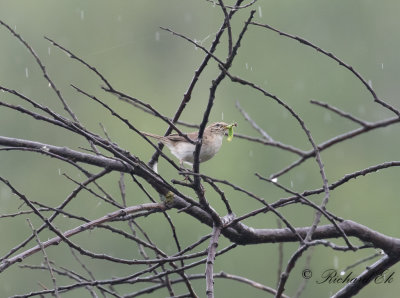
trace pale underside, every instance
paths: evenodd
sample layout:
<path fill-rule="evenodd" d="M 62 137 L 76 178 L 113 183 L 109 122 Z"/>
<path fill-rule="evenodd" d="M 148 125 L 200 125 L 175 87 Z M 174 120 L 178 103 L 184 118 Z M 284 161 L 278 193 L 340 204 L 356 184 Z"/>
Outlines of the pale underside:
<path fill-rule="evenodd" d="M 187 142 L 178 142 L 173 145 L 168 143 L 164 143 L 170 150 L 173 155 L 177 157 L 180 161 L 184 162 L 190 165 L 192 165 L 194 161 L 194 157 L 193 154 L 196 146 Z M 203 142 L 200 152 L 200 162 L 204 162 L 210 159 L 220 150 L 222 143 L 223 135 L 215 135 L 214 146 L 205 146 Z"/>

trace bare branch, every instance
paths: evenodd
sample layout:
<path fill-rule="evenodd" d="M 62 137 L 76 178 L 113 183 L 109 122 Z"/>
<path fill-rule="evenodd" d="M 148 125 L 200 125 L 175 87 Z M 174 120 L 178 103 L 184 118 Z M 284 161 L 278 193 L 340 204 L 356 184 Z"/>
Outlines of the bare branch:
<path fill-rule="evenodd" d="M 50 273 L 51 278 L 53 283 L 54 289 L 54 295 L 58 298 L 60 297 L 57 287 L 56 279 L 54 275 L 53 270 L 46 252 L 44 247 L 37 234 L 37 232 L 33 226 L 29 218 L 27 220 L 29 225 L 31 228 L 35 237 L 39 247 L 43 254 L 44 260 L 47 268 Z"/>
<path fill-rule="evenodd" d="M 350 297 L 356 295 L 362 289 L 367 286 L 369 282 L 376 278 L 380 278 L 382 280 L 383 276 L 382 275 L 386 270 L 399 261 L 399 255 L 392 255 L 390 256 L 386 255 L 372 265 L 367 267 L 367 269 L 360 274 L 357 278 L 357 282 L 349 283 L 340 290 L 334 295 L 331 297 L 337 298 L 346 297 Z"/>
<path fill-rule="evenodd" d="M 367 89 L 377 103 L 396 114 L 400 118 L 400 111 L 384 101 L 379 98 L 371 86 L 351 65 L 347 64 L 337 57 L 331 53 L 324 50 L 308 41 L 303 38 L 286 33 L 281 31 L 266 24 L 262 24 L 254 22 L 250 23 L 256 26 L 263 27 L 272 31 L 276 32 L 281 35 L 297 41 L 304 45 L 308 46 L 325 55 L 334 60 L 347 69 L 355 76 L 356 76 Z"/>
<path fill-rule="evenodd" d="M 244 110 L 240 105 L 238 100 L 237 102 L 236 100 L 236 105 L 237 109 L 241 112 L 244 118 L 250 123 L 252 127 L 256 130 L 266 139 L 270 142 L 274 142 L 274 141 L 263 129 L 259 127 L 255 121 L 251 119 L 251 118 Z"/>
<path fill-rule="evenodd" d="M 214 225 L 213 229 L 212 236 L 210 239 L 210 243 L 208 248 L 208 252 L 206 266 L 206 270 L 205 274 L 206 278 L 206 293 L 207 297 L 211 298 L 214 297 L 214 278 L 213 280 L 214 272 L 214 263 L 216 252 L 216 250 L 218 246 L 218 241 L 221 231 L 221 227 Z"/>
<path fill-rule="evenodd" d="M 359 124 L 364 127 L 367 127 L 371 124 L 367 122 L 359 119 L 350 114 L 343 111 L 326 103 L 314 100 L 309 101 L 313 104 L 315 104 L 325 108 L 332 111 L 337 114 L 358 124 Z"/>
<path fill-rule="evenodd" d="M 29 58 L 39 66 L 38 73 L 44 76 L 52 97 L 41 95 L 36 99 L 23 87 L 0 86 L 4 96 L 0 100 L 0 108 L 46 127 L 56 128 L 63 133 L 88 141 L 91 148 L 70 142 L 68 137 L 64 146 L 55 146 L 53 141 L 34 142 L 47 133 L 33 131 L 30 140 L 15 138 L 14 130 L 3 127 L 8 136 L 0 136 L 0 154 L 5 155 L 18 151 L 30 156 L 39 153 L 68 168 L 58 170 L 64 185 L 73 189 L 64 196 L 63 191 L 51 192 L 52 198 L 34 200 L 28 184 L 18 180 L 12 184 L 0 176 L 0 196 L 14 194 L 11 208 L 0 212 L 0 220 L 19 222 L 28 215 L 40 222 L 37 230 L 32 224 L 27 237 L 17 235 L 19 244 L 7 249 L 0 259 L 0 273 L 34 254 L 43 252 L 44 264 L 19 266 L 24 270 L 49 272 L 53 283 L 51 287 L 38 280 L 39 290 L 24 285 L 26 293 L 11 297 L 63 296 L 76 289 L 93 297 L 137 297 L 161 289 L 170 297 L 198 297 L 191 282 L 202 279 L 201 291 L 209 297 L 219 296 L 213 285 L 221 278 L 248 285 L 257 290 L 283 298 L 288 279 L 294 279 L 294 269 L 304 257 L 306 267 L 310 268 L 312 254 L 303 254 L 319 246 L 328 254 L 335 252 L 354 254 L 355 260 L 345 270 L 366 262 L 377 256 L 381 258 L 356 278 L 363 281 L 344 285 L 333 297 L 347 297 L 355 295 L 374 280 L 388 274 L 390 268 L 400 261 L 400 238 L 391 237 L 352 220 L 328 207 L 331 193 L 343 195 L 344 186 L 356 178 L 400 165 L 400 161 L 384 160 L 372 166 L 365 163 L 357 170 L 352 169 L 335 182 L 329 184 L 327 175 L 332 169 L 325 170 L 321 152 L 329 148 L 333 150 L 346 141 L 400 122 L 400 110 L 379 98 L 372 86 L 350 65 L 331 53 L 304 39 L 254 21 L 255 10 L 246 9 L 254 5 L 257 0 L 235 0 L 232 6 L 223 0 L 208 1 L 217 6 L 219 24 L 206 39 L 212 36 L 210 46 L 205 46 L 183 33 L 155 25 L 194 46 L 202 56 L 176 109 L 171 117 L 152 103 L 116 89 L 106 75 L 99 70 L 102 66 L 94 66 L 64 46 L 47 37 L 44 38 L 88 70 L 103 86 L 87 90 L 71 85 L 75 91 L 92 101 L 103 111 L 111 113 L 112 121 L 126 127 L 142 138 L 129 151 L 119 146 L 124 140 L 108 133 L 105 127 L 115 129 L 114 123 L 102 121 L 100 135 L 81 124 L 47 71 L 42 60 L 29 43 L 7 24 L 0 22 L 14 42 L 23 44 Z M 244 78 L 240 68 L 232 66 L 240 61 L 239 48 L 246 56 L 260 32 L 255 27 L 267 29 L 312 48 L 342 66 L 366 88 L 377 104 L 394 113 L 395 117 L 372 122 L 361 119 L 331 104 L 314 100 L 310 102 L 360 126 L 330 138 L 319 144 L 314 141 L 314 132 L 323 133 L 320 128 L 311 126 L 310 113 L 300 113 L 288 103 L 288 99 L 273 94 L 252 79 Z M 278 158 L 293 154 L 297 160 L 286 162 L 290 164 L 266 178 L 257 172 L 265 173 L 262 151 L 258 150 L 257 158 L 248 162 L 234 155 L 229 168 L 220 165 L 225 174 L 212 173 L 214 167 L 204 167 L 205 173 L 200 171 L 200 152 L 204 152 L 205 129 L 213 115 L 220 91 L 225 85 L 231 87 L 236 84 L 244 86 L 247 91 L 261 94 L 265 100 L 274 102 L 287 111 L 300 130 L 289 129 L 292 139 L 298 140 L 302 132 L 310 147 L 304 150 L 274 139 L 262 128 L 264 124 L 254 120 L 236 101 L 236 108 L 259 136 L 255 137 L 238 133 L 236 138 L 251 146 L 272 146 Z M 215 273 L 215 264 L 223 265 L 222 253 L 230 261 L 239 254 L 227 255 L 236 246 L 278 244 L 278 281 L 276 290 L 246 277 L 223 272 Z M 133 106 L 136 112 L 166 124 L 166 136 L 174 130 L 195 148 L 193 170 L 182 169 L 162 151 L 164 145 L 152 143 L 138 128 L 141 117 L 128 117 L 101 97 L 110 95 Z M 201 79 L 210 87 L 208 97 L 202 107 L 196 108 L 201 123 L 179 121 Z M 121 257 L 114 251 L 73 236 L 89 230 L 92 236 L 102 240 L 103 233 L 113 237 L 116 245 L 131 245 L 127 256 Z M 277 178 L 295 169 L 298 177 L 320 177 L 320 185 L 297 182 L 288 187 L 284 177 L 279 184 Z M 71 250 L 74 264 L 59 266 L 58 243 Z M 110 264 L 109 274 L 100 279 L 96 266 L 89 265 L 88 260 Z M 33 177 L 43 172 L 19 166 L 19 160 L 14 160 L 15 169 L 24 171 L 20 177 Z M 180 131 L 178 124 L 198 129 L 198 140 L 193 140 Z M 155 151 L 148 165 L 141 160 L 143 145 Z M 287 247 L 289 261 L 283 267 L 283 245 L 288 242 L 297 242 L 297 248 Z M 310 215 L 315 214 L 313 220 L 304 226 L 298 226 L 305 219 L 300 213 L 305 210 Z M 380 250 L 366 259 L 359 255 L 361 249 Z M 304 172 L 300 166 L 310 158 L 315 158 L 315 164 Z M 286 192 L 283 197 L 270 189 L 263 180 Z M 307 283 L 305 279 L 297 285 L 296 298 L 303 292 Z M 264 224 L 275 217 L 278 222 L 278 228 L 270 228 Z M 53 97 L 61 104 L 55 108 L 45 105 Z M 165 168 L 163 163 L 158 173 L 157 164 L 160 156 L 168 162 Z M 396 145 L 395 138 L 388 138 L 386 146 L 393 149 Z M 256 166 L 256 177 L 249 175 L 249 166 Z M 122 273 L 127 264 L 132 266 L 130 274 Z M 227 243 L 223 250 L 217 250 L 218 243 Z M 214 73 L 214 80 L 208 82 L 206 75 Z M 290 208 L 300 208 L 294 218 Z M 269 265 L 266 274 L 276 272 Z M 83 273 L 70 268 L 76 264 Z M 54 187 L 45 183 L 34 187 Z M 97 174 L 91 173 L 92 168 L 100 168 Z M 179 175 L 185 176 L 185 181 L 177 180 Z M 328 224 L 320 225 L 323 216 Z M 283 138 L 284 129 L 276 134 Z M 183 62 L 180 68 L 193 64 Z M 64 118 L 62 108 L 70 115 Z M 385 158 L 383 148 L 379 158 Z M 250 32 L 252 39 L 244 39 Z"/>
<path fill-rule="evenodd" d="M 36 53 L 30 45 L 18 34 L 9 26 L 7 24 L 0 20 L 0 24 L 4 27 L 22 43 L 28 50 L 34 58 L 36 62 L 39 66 L 45 78 L 49 83 L 51 87 L 55 92 L 60 100 L 64 108 L 72 118 L 74 121 L 79 122 L 76 116 L 70 108 L 58 89 L 47 73 L 45 66 L 42 63 L 40 59 Z"/>
<path fill-rule="evenodd" d="M 203 72 L 216 49 L 225 28 L 225 19 L 217 32 L 217 33 L 208 52 L 211 54 L 207 54 L 201 63 L 199 67 L 195 70 L 194 75 L 189 85 L 173 118 L 173 123 L 176 123 L 179 119 L 183 111 L 191 99 L 192 93 L 198 81 L 200 76 Z M 149 163 L 151 168 L 157 161 L 159 156 L 159 152 L 157 150 L 153 155 Z M 236 0 L 235 7 L 239 7 L 244 0 Z M 232 18 L 236 11 L 237 10 L 231 10 L 229 14 L 229 18 Z M 171 125 L 166 131 L 165 135 L 169 135 L 172 130 Z M 164 145 L 160 144 L 158 149 L 162 150 L 163 146 Z"/>

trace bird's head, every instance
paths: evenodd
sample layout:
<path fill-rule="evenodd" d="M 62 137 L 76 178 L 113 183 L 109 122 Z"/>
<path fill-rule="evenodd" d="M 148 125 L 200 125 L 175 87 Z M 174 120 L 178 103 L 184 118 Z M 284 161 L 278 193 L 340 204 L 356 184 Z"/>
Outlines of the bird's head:
<path fill-rule="evenodd" d="M 237 123 L 229 124 L 228 124 L 224 122 L 216 122 L 205 128 L 211 131 L 213 133 L 217 134 L 224 135 L 227 130 L 234 126 L 237 126 Z"/>

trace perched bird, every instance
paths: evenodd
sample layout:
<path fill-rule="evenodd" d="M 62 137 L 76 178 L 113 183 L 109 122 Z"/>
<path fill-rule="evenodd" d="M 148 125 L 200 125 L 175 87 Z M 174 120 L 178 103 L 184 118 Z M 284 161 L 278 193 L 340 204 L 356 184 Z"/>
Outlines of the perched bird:
<path fill-rule="evenodd" d="M 205 128 L 203 135 L 203 141 L 200 152 L 199 161 L 204 162 L 212 158 L 221 148 L 223 137 L 225 135 L 225 131 L 237 125 L 236 123 L 227 125 L 229 124 L 222 122 L 216 122 Z M 190 143 L 184 137 L 177 134 L 173 134 L 166 136 L 161 136 L 149 133 L 143 132 L 141 133 L 147 136 L 154 138 L 161 142 L 169 148 L 172 154 L 178 158 L 181 166 L 183 166 L 183 162 L 192 165 L 194 161 L 194 157 L 195 145 Z M 190 133 L 186 134 L 192 141 L 197 141 L 198 135 L 198 131 Z"/>

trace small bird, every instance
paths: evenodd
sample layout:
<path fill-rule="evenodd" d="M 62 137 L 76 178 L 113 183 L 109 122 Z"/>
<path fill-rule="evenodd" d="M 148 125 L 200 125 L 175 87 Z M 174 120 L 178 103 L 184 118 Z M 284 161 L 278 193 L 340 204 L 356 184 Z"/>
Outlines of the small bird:
<path fill-rule="evenodd" d="M 199 161 L 204 162 L 212 158 L 221 148 L 223 137 L 225 135 L 225 131 L 232 128 L 232 126 L 237 126 L 237 123 L 229 124 L 222 122 L 216 122 L 206 127 L 203 134 L 203 141 L 200 152 Z M 142 134 L 155 139 L 161 142 L 169 148 L 172 154 L 178 158 L 181 166 L 183 166 L 183 162 L 192 165 L 194 161 L 194 157 L 195 145 L 187 141 L 184 137 L 177 134 L 173 134 L 166 136 L 161 136 L 149 133 L 142 132 Z M 188 138 L 194 141 L 197 141 L 198 135 L 198 131 L 187 134 Z"/>

